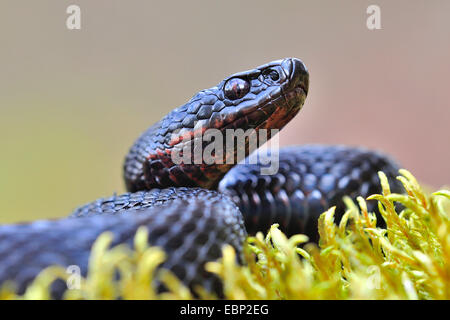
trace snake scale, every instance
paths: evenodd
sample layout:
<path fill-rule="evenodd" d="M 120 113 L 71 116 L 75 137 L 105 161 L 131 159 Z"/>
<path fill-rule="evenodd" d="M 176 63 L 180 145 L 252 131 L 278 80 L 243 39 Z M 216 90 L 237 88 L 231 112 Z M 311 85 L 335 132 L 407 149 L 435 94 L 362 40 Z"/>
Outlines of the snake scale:
<path fill-rule="evenodd" d="M 8 280 L 14 281 L 20 294 L 41 270 L 50 265 L 78 265 L 83 275 L 87 272 L 89 255 L 93 242 L 103 231 L 111 231 L 114 237 L 113 245 L 124 243 L 133 246 L 133 238 L 139 226 L 146 226 L 149 232 L 149 243 L 163 248 L 168 256 L 162 267 L 169 269 L 191 289 L 200 284 L 206 289 L 220 295 L 222 288 L 219 279 L 204 270 L 204 263 L 220 258 L 222 245 L 229 244 L 240 254 L 246 235 L 267 230 L 271 224 L 277 223 L 286 234 L 306 233 L 312 241 L 318 241 L 317 220 L 319 215 L 331 206 L 337 206 L 337 219 L 344 211 L 342 196 L 347 195 L 354 199 L 357 195 L 367 196 L 380 191 L 377 172 L 381 170 L 388 176 L 393 191 L 399 192 L 401 187 L 394 179 L 399 166 L 385 154 L 360 148 L 343 146 L 312 145 L 284 147 L 279 150 L 279 171 L 271 175 L 262 175 L 260 163 L 238 164 L 223 162 L 205 163 L 185 162 L 176 164 L 171 156 L 177 146 L 186 142 L 186 137 L 195 137 L 195 132 L 215 129 L 223 133 L 228 129 L 252 129 L 258 132 L 262 129 L 281 129 L 299 112 L 305 101 L 309 85 L 309 74 L 303 62 L 295 58 L 285 58 L 228 77 L 212 88 L 200 91 L 188 102 L 172 111 L 142 134 L 133 145 L 125 159 L 124 176 L 128 193 L 100 199 L 78 208 L 67 218 L 0 226 L 0 285 Z M 238 148 L 249 150 L 249 140 L 245 139 L 244 144 L 222 154 L 224 159 L 238 160 Z M 60 297 L 65 288 L 64 283 L 55 283 L 52 288 L 54 297 Z"/>

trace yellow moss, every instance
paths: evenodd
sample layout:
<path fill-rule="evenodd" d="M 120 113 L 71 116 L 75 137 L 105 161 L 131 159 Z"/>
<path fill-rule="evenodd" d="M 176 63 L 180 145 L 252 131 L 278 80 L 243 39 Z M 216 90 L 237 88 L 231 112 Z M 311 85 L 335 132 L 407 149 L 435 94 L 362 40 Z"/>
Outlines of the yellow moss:
<path fill-rule="evenodd" d="M 308 238 L 302 234 L 288 238 L 279 230 L 277 225 L 273 225 L 265 236 L 261 233 L 248 238 L 244 246 L 244 265 L 237 264 L 235 250 L 230 246 L 224 246 L 222 259 L 207 263 L 206 269 L 222 279 L 226 298 L 231 299 L 450 299 L 450 190 L 440 190 L 431 194 L 424 192 L 412 174 L 405 170 L 401 170 L 399 180 L 406 190 L 406 194 L 392 194 L 386 177 L 381 171 L 379 175 L 383 194 L 373 195 L 367 199 L 377 200 L 381 214 L 386 222 L 386 229 L 376 228 L 376 216 L 368 211 L 365 199 L 359 197 L 356 204 L 346 197 L 347 211 L 337 226 L 334 221 L 334 207 L 328 210 L 320 216 L 318 225 L 320 236 L 319 245 L 307 244 Z M 98 238 L 92 250 L 87 277 L 81 279 L 79 289 L 66 291 L 65 299 L 193 299 L 191 292 L 169 271 L 156 269 L 164 261 L 165 255 L 162 250 L 147 245 L 147 230 L 141 227 L 135 235 L 134 251 L 122 244 L 111 249 L 112 234 L 104 233 Z M 0 290 L 0 299 L 49 299 L 49 286 L 57 277 L 67 281 L 67 275 L 61 267 L 51 267 L 44 270 L 34 281 L 22 296 L 15 295 L 13 283 L 5 284 Z M 151 285 L 155 279 L 161 280 L 170 291 L 158 294 Z M 196 288 L 197 294 L 204 299 L 213 299 L 217 297 L 202 288 Z M 395 202 L 403 204 L 401 211 L 396 211 Z M 120 276 L 118 280 L 115 276 L 117 271 Z"/>

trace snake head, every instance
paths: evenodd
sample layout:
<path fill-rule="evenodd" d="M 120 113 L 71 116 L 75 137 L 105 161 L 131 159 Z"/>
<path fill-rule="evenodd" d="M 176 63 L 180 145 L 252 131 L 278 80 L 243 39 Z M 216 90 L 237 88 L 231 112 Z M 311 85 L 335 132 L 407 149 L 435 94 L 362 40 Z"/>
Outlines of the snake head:
<path fill-rule="evenodd" d="M 209 129 L 217 129 L 223 131 L 227 129 L 241 129 L 245 130 L 252 129 L 281 129 L 297 114 L 304 104 L 307 95 L 309 84 L 309 73 L 301 60 L 294 58 L 288 58 L 268 63 L 253 69 L 233 74 L 222 81 L 216 86 L 199 92 L 186 104 L 172 111 L 163 121 L 162 131 L 178 132 L 169 143 L 173 146 L 181 141 L 177 137 L 188 137 L 192 138 L 195 133 L 202 132 Z"/>
<path fill-rule="evenodd" d="M 250 128 L 261 129 L 280 129 L 294 117 L 304 104 L 308 90 L 309 82 L 309 73 L 301 60 L 294 58 L 286 58 L 286 59 L 274 61 L 251 70 L 234 74 L 220 83 L 216 89 L 218 100 L 225 106 L 218 115 L 210 120 L 212 122 L 208 127 L 214 128 L 227 126 L 234 121 L 239 120 L 231 127 L 246 129 Z"/>
<path fill-rule="evenodd" d="M 305 101 L 308 90 L 309 74 L 303 62 L 293 57 L 268 63 L 253 69 L 231 75 L 214 87 L 200 91 L 187 103 L 175 109 L 148 130 L 138 139 L 128 155 L 125 164 L 125 177 L 128 189 L 132 191 L 154 187 L 185 186 L 215 187 L 222 176 L 235 164 L 241 160 L 240 154 L 249 155 L 249 140 L 247 136 L 231 150 L 227 150 L 220 154 L 214 151 L 214 162 L 195 159 L 195 148 L 205 149 L 211 140 L 223 139 L 222 146 L 228 144 L 226 140 L 228 129 L 246 131 L 253 129 L 251 134 L 256 134 L 262 129 L 281 129 L 298 113 Z M 184 149 L 183 157 L 187 155 L 186 146 L 192 149 L 188 158 L 179 163 L 174 163 L 173 155 Z M 204 139 L 205 132 L 222 136 Z M 265 139 L 270 139 L 273 130 L 267 130 Z M 200 143 L 195 142 L 200 139 Z"/>
<path fill-rule="evenodd" d="M 236 74 L 224 81 L 222 91 L 226 100 L 230 92 L 234 92 L 237 90 L 230 89 L 234 83 L 243 81 L 249 85 L 249 92 L 240 99 L 227 102 L 235 104 L 235 108 L 230 112 L 239 115 L 244 115 L 250 118 L 249 125 L 257 129 L 281 129 L 297 114 L 304 104 L 307 94 L 309 86 L 309 74 L 305 66 L 301 60 L 294 58 L 286 58 L 286 59 L 274 61 L 249 71 Z"/>

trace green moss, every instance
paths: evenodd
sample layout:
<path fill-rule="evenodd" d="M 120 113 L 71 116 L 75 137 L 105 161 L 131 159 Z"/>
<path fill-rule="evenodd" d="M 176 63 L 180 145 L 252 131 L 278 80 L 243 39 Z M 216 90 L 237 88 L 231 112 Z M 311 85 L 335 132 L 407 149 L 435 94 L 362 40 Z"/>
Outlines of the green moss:
<path fill-rule="evenodd" d="M 386 229 L 376 227 L 376 215 L 367 211 L 365 200 L 359 196 L 356 204 L 349 199 L 345 199 L 348 209 L 338 225 L 334 223 L 334 207 L 321 215 L 319 221 L 320 245 L 306 244 L 308 240 L 305 235 L 296 235 L 288 239 L 274 224 L 265 237 L 262 233 L 247 239 L 243 255 L 246 263 L 242 266 L 236 263 L 233 247 L 224 247 L 222 259 L 207 264 L 206 269 L 215 273 L 223 280 L 226 297 L 230 299 L 450 299 L 450 191 L 443 190 L 430 194 L 423 191 L 413 176 L 407 170 L 401 170 L 399 179 L 403 184 L 407 194 L 391 194 L 385 174 L 379 173 L 384 194 L 368 197 L 377 201 L 381 213 L 386 223 Z M 112 235 L 108 233 L 102 234 L 93 247 L 87 278 L 82 278 L 80 290 L 67 290 L 65 299 L 112 299 L 120 297 L 127 299 L 192 299 L 191 293 L 168 271 L 156 268 L 164 259 L 164 252 L 157 248 L 147 246 L 147 232 L 142 227 L 135 236 L 135 251 L 123 245 L 110 248 Z M 55 266 L 46 269 L 39 275 L 22 296 L 15 295 L 13 284 L 6 284 L 0 291 L 0 299 L 49 299 L 48 287 L 57 277 L 67 280 L 68 276 L 63 268 Z M 158 295 L 150 284 L 153 278 L 159 278 L 171 291 Z M 201 288 L 196 288 L 201 298 L 216 298 Z M 401 203 L 404 208 L 396 212 L 395 202 Z M 120 272 L 120 281 L 114 278 L 115 270 Z"/>

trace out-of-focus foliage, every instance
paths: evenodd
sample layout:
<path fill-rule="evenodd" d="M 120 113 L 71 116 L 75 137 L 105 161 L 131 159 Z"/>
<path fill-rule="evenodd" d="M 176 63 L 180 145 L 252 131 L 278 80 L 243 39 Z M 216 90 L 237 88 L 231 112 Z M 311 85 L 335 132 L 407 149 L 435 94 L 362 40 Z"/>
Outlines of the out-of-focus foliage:
<path fill-rule="evenodd" d="M 441 190 L 431 194 L 425 193 L 412 175 L 407 170 L 401 170 L 399 179 L 406 190 L 406 194 L 394 194 L 390 192 L 388 181 L 383 173 L 379 173 L 383 190 L 382 194 L 373 195 L 367 199 L 378 201 L 378 207 L 386 223 L 386 229 L 376 228 L 376 215 L 367 211 L 365 199 L 359 197 L 356 204 L 349 199 L 345 199 L 348 209 L 338 225 L 334 221 L 334 207 L 322 214 L 319 220 L 320 245 L 306 244 L 308 240 L 305 235 L 296 235 L 288 239 L 274 224 L 265 237 L 262 233 L 247 239 L 243 254 L 244 264 L 239 266 L 233 248 L 224 246 L 222 259 L 206 264 L 207 270 L 216 274 L 223 280 L 225 297 L 231 299 L 450 299 L 450 190 Z M 65 299 L 114 299 L 120 297 L 126 299 L 191 299 L 193 294 L 169 272 L 156 267 L 164 260 L 164 252 L 157 248 L 147 246 L 147 234 L 145 229 L 140 229 L 136 234 L 134 251 L 123 245 L 109 249 L 112 235 L 107 233 L 100 236 L 93 248 L 88 275 L 80 281 L 80 289 L 66 291 Z M 0 293 L 0 299 L 49 299 L 48 286 L 57 278 L 69 279 L 61 267 L 52 267 L 43 271 L 29 287 L 23 296 L 16 296 L 11 285 L 4 286 Z M 164 282 L 170 291 L 165 293 L 157 293 L 150 284 L 155 279 Z M 216 298 L 200 288 L 195 288 L 200 298 Z M 114 275 L 117 270 L 121 274 L 118 281 Z"/>

